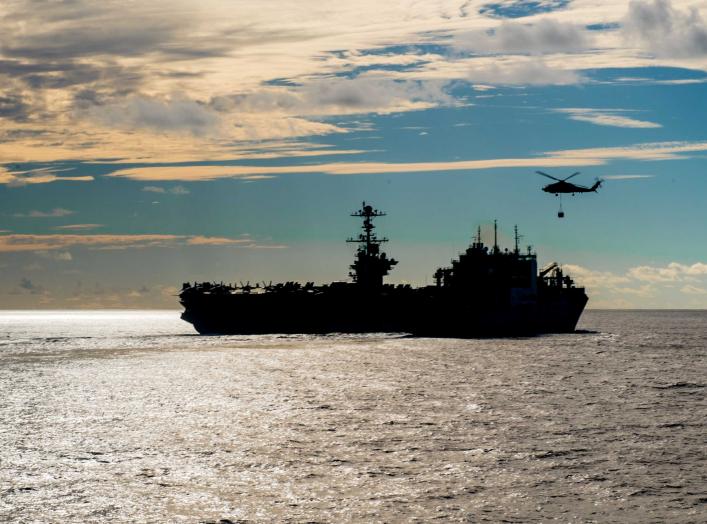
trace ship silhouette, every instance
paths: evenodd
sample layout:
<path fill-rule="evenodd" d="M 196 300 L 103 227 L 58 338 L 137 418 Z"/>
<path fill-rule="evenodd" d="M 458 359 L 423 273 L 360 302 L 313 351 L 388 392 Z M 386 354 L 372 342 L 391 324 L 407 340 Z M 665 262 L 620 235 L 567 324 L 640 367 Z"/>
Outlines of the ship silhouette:
<path fill-rule="evenodd" d="M 515 250 L 500 250 L 497 240 L 497 228 L 494 222 L 494 245 L 489 248 L 482 243 L 480 227 L 473 243 L 447 267 L 439 268 L 434 274 L 435 284 L 422 287 L 386 284 L 384 278 L 398 262 L 388 257 L 381 247 L 388 239 L 376 236 L 373 219 L 386 215 L 365 203 L 351 215 L 362 219 L 361 234 L 346 241 L 358 244 L 354 262 L 350 267 L 351 282 L 333 282 L 327 285 L 303 284 L 295 282 L 238 285 L 208 282 L 183 284 L 179 297 L 185 309 L 181 317 L 202 334 L 306 334 L 392 332 L 433 337 L 461 337 L 518 336 L 573 332 L 588 300 L 584 288 L 577 287 L 555 262 L 538 271 L 536 254 L 528 247 L 525 253 L 519 249 L 519 234 L 515 227 Z"/>

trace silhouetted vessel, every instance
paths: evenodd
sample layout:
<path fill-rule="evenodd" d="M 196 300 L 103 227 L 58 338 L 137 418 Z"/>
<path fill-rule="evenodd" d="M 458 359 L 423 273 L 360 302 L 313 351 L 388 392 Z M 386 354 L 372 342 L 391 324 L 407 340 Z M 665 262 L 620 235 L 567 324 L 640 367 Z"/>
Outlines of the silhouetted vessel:
<path fill-rule="evenodd" d="M 354 282 L 339 282 L 318 286 L 311 282 L 302 285 L 294 282 L 254 286 L 211 283 L 184 283 L 180 295 L 180 302 L 186 308 L 181 317 L 203 334 L 219 334 L 404 332 L 419 336 L 453 337 L 512 336 L 574 331 L 588 298 L 583 289 L 575 287 L 573 282 L 555 262 L 538 272 L 536 256 L 529 246 L 526 253 L 519 251 L 517 227 L 514 251 L 499 249 L 494 224 L 494 246 L 490 249 L 482 244 L 480 228 L 473 244 L 448 267 L 438 269 L 434 275 L 435 285 L 416 288 L 406 285 L 384 284 L 383 279 L 398 262 L 381 251 L 381 244 L 388 240 L 376 236 L 372 219 L 385 215 L 364 202 L 361 209 L 351 215 L 363 218 L 362 233 L 346 241 L 359 244 L 349 275 Z"/>

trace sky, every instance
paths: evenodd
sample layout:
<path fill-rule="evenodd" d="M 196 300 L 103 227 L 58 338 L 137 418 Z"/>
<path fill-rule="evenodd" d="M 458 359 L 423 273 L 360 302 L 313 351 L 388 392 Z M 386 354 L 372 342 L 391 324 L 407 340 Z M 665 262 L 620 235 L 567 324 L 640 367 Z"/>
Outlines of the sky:
<path fill-rule="evenodd" d="M 319 0 L 103 0 L 3 0 L 0 7 L 0 308 L 179 308 L 176 294 L 184 281 L 205 280 L 232 282 L 346 280 L 355 247 L 343 241 L 358 232 L 358 220 L 349 216 L 364 200 L 389 213 L 377 221 L 389 255 L 400 261 L 387 281 L 422 285 L 469 244 L 479 225 L 485 242 L 492 242 L 492 221 L 498 220 L 501 245 L 511 248 L 515 224 L 543 265 L 556 260 L 589 292 L 591 308 L 707 308 L 707 176 L 707 1 L 654 0 L 623 2 L 568 0 L 499 1 L 429 0 L 326 2 Z M 566 217 L 558 219 L 559 198 L 540 191 L 550 181 L 534 173 L 537 169 L 561 178 L 580 170 L 573 182 L 586 185 L 604 179 L 600 192 L 561 198 Z"/>

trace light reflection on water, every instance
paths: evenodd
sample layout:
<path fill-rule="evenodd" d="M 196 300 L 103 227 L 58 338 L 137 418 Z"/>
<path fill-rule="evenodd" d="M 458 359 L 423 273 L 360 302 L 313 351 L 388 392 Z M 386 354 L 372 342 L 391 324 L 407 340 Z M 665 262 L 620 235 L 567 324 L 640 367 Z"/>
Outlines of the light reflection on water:
<path fill-rule="evenodd" d="M 698 522 L 706 520 L 704 440 L 707 405 L 705 398 L 707 312 L 585 312 L 579 334 L 498 340 L 417 339 L 394 336 L 290 336 L 200 337 L 173 312 L 114 312 L 1 312 L 0 321 L 0 521 L 95 522 L 194 522 L 224 519 L 254 521 L 493 521 Z"/>

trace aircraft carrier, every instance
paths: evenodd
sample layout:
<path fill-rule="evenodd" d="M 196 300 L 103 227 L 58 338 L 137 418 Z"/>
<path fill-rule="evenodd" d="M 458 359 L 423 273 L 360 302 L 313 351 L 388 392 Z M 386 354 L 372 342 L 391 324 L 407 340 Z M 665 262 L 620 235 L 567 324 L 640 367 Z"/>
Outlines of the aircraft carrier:
<path fill-rule="evenodd" d="M 358 244 L 354 262 L 350 267 L 351 282 L 334 282 L 325 285 L 291 282 L 273 284 L 239 285 L 209 282 L 183 284 L 179 297 L 185 309 L 181 317 L 202 334 L 305 334 L 391 332 L 431 337 L 481 337 L 514 336 L 573 332 L 588 300 L 584 288 L 577 287 L 556 262 L 538 270 L 536 254 L 529 248 L 521 253 L 517 228 L 513 250 L 499 248 L 494 223 L 494 244 L 490 248 L 482 243 L 480 229 L 471 245 L 447 266 L 434 272 L 435 285 L 419 286 L 384 284 L 384 278 L 398 262 L 380 249 L 387 239 L 376 236 L 373 219 L 386 215 L 364 202 L 361 209 L 351 215 L 362 219 L 361 233 L 346 241 Z"/>

